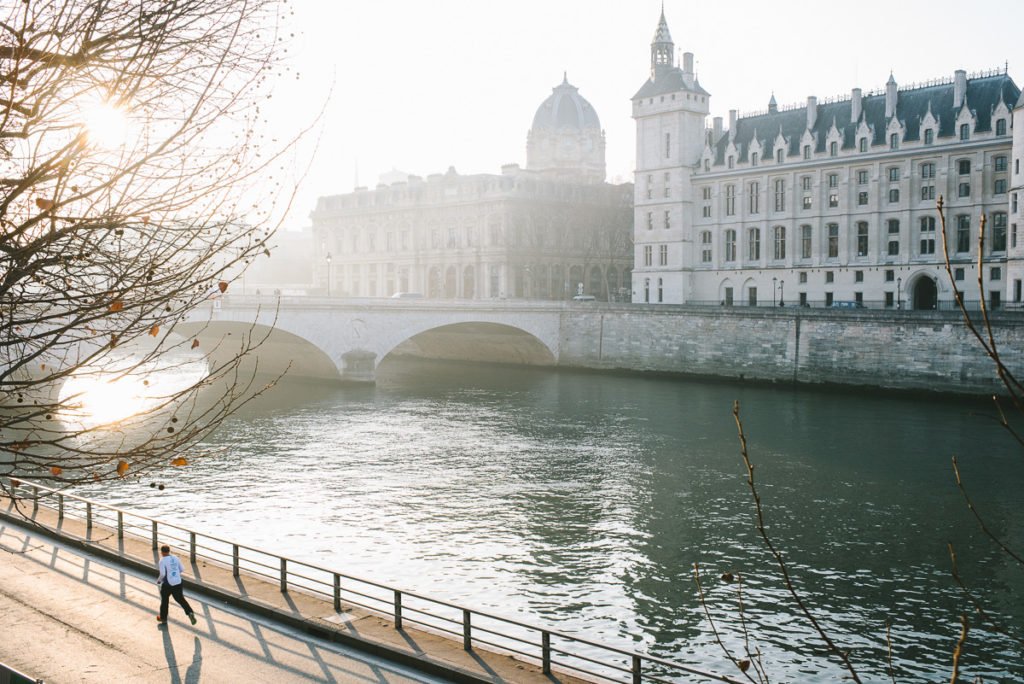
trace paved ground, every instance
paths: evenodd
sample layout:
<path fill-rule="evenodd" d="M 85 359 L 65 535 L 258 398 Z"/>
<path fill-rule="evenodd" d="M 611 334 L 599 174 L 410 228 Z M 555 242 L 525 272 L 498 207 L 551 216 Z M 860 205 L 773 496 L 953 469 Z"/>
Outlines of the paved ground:
<path fill-rule="evenodd" d="M 160 627 L 154 619 L 160 602 L 154 577 L 119 567 L 39 536 L 7 521 L 0 524 L 0 661 L 48 682 L 277 682 L 304 681 L 397 683 L 442 681 L 335 644 L 324 642 L 262 618 L 252 617 L 214 601 L 188 596 L 199 621 L 194 628 L 172 600 L 168 626 Z"/>

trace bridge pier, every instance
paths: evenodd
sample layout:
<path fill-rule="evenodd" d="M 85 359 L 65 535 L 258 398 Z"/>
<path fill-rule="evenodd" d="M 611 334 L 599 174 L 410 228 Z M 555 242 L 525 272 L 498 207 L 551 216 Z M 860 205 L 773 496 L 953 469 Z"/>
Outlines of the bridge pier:
<path fill-rule="evenodd" d="M 377 353 L 365 350 L 357 349 L 342 354 L 342 361 L 341 378 L 343 382 L 364 383 L 375 383 L 376 359 Z"/>

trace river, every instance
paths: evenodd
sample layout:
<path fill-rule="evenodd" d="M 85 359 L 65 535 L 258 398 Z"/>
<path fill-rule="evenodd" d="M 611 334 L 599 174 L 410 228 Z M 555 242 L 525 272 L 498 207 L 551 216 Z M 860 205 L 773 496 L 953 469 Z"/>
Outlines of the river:
<path fill-rule="evenodd" d="M 783 551 L 798 590 L 867 681 L 888 680 L 886 630 L 888 622 L 896 681 L 947 681 L 963 612 L 972 622 L 961 663 L 962 673 L 989 681 L 1024 681 L 1024 646 L 984 627 L 951 577 L 947 542 L 955 545 L 963 578 L 993 620 L 1019 631 L 1024 621 L 1024 570 L 983 537 L 955 485 L 949 459 L 959 457 L 966 485 L 992 530 L 1020 550 L 1024 547 L 1024 461 L 1021 450 L 990 418 L 989 403 L 690 381 L 673 378 L 391 360 L 381 366 L 376 387 L 282 389 L 261 406 L 231 419 L 217 435 L 226 454 L 168 474 L 161 492 L 144 480 L 82 490 L 105 500 L 309 561 L 698 666 L 733 672 L 715 642 L 691 575 L 695 561 L 703 567 L 707 606 L 729 647 L 740 646 L 744 619 L 774 681 L 838 681 L 843 673 L 790 600 L 758 534 L 731 408 L 739 399 L 769 533 Z M 740 575 L 743 585 L 721 581 L 725 571 Z"/>

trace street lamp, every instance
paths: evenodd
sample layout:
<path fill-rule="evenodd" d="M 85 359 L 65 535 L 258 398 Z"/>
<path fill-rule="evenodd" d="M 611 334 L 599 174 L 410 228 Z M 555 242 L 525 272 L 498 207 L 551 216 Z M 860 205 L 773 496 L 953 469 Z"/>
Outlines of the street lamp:
<path fill-rule="evenodd" d="M 779 283 L 780 294 L 779 295 L 779 306 L 784 308 L 784 280 L 780 280 Z"/>
<path fill-rule="evenodd" d="M 331 265 L 332 257 L 330 253 L 328 252 L 325 257 L 327 269 L 327 296 L 330 297 L 331 293 Z"/>
<path fill-rule="evenodd" d="M 902 303 L 901 294 L 902 296 L 901 288 L 902 278 L 898 276 L 897 281 L 897 309 L 902 309 Z"/>
<path fill-rule="evenodd" d="M 773 284 L 773 309 L 776 305 L 776 300 L 777 282 L 777 278 L 773 276 L 772 280 Z"/>

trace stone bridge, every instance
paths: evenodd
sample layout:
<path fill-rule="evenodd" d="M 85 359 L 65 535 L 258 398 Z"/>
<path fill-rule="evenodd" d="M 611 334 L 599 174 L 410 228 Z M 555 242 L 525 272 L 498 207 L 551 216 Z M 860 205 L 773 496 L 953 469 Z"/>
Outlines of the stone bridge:
<path fill-rule="evenodd" d="M 412 299 L 334 299 L 315 297 L 264 297 L 228 295 L 194 311 L 188 321 L 175 327 L 177 333 L 199 337 L 203 349 L 231 355 L 246 339 L 262 340 L 257 354 L 260 373 L 276 374 L 287 368 L 288 378 L 374 382 L 377 366 L 392 352 L 444 359 L 501 362 L 536 365 L 556 365 L 559 360 L 561 314 L 569 308 L 590 305 L 557 302 L 416 300 Z"/>

